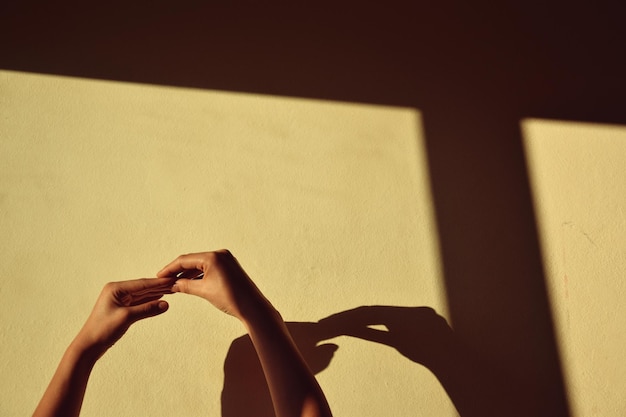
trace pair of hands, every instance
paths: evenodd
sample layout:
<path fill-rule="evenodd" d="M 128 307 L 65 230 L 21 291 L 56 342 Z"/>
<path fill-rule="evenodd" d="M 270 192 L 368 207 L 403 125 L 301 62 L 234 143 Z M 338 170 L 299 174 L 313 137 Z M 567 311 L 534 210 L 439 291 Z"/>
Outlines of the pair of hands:
<path fill-rule="evenodd" d="M 90 315 L 76 339 L 85 348 L 93 351 L 99 356 L 120 339 L 132 324 L 139 320 L 164 313 L 169 307 L 167 302 L 161 299 L 164 295 L 181 292 L 202 297 L 219 309 L 243 321 L 258 308 L 272 307 L 228 250 L 181 255 L 158 272 L 157 277 L 118 282 L 112 282 L 105 285 Z M 202 279 L 191 280 L 179 277 L 196 275 L 203 272 Z"/>
<path fill-rule="evenodd" d="M 304 361 L 279 314 L 262 294 L 228 251 L 221 251 L 181 255 L 162 269 L 155 278 L 109 283 L 104 288 L 85 324 L 64 355 L 34 414 L 38 417 L 79 416 L 90 372 L 98 358 L 120 338 L 135 321 L 163 313 L 168 309 L 168 304 L 161 299 L 166 293 L 183 292 L 202 297 L 221 310 L 238 318 L 247 329 L 261 364 L 277 417 L 332 417 L 331 412 L 322 390 Z M 202 275 L 201 279 L 188 279 Z"/>

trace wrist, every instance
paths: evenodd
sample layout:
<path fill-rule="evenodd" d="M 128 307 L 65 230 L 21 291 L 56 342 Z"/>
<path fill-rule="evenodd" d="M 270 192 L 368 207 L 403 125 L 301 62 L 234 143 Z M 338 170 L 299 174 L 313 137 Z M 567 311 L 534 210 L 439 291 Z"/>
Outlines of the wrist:
<path fill-rule="evenodd" d="M 249 306 L 247 308 L 242 310 L 239 319 L 249 332 L 255 328 L 261 326 L 265 326 L 269 324 L 280 324 L 284 323 L 281 315 L 278 310 L 273 307 L 269 302 L 264 302 Z"/>
<path fill-rule="evenodd" d="M 68 354 L 84 362 L 89 362 L 94 363 L 106 352 L 107 348 L 100 346 L 100 344 L 90 341 L 81 334 L 79 334 L 70 344 L 67 350 Z"/>

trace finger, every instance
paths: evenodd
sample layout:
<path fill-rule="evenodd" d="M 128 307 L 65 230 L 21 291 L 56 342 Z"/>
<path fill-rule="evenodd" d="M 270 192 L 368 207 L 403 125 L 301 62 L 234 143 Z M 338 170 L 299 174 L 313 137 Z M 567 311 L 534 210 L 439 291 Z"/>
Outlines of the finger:
<path fill-rule="evenodd" d="M 129 293 L 136 294 L 140 294 L 167 288 L 171 287 L 172 283 L 172 278 L 142 278 L 137 280 L 122 281 L 114 283 L 121 289 Z"/>
<path fill-rule="evenodd" d="M 164 267 L 157 273 L 157 277 L 174 277 L 182 271 L 194 269 L 204 272 L 203 265 L 206 260 L 207 254 L 205 253 L 195 253 L 193 254 L 181 255 Z"/>
<path fill-rule="evenodd" d="M 160 294 L 164 295 L 165 294 L 171 293 L 171 286 L 174 284 L 175 280 L 169 278 L 169 282 L 162 286 L 157 287 L 140 291 L 133 292 L 129 292 L 132 296 L 137 298 L 145 296 L 150 296 Z"/>
<path fill-rule="evenodd" d="M 195 295 L 200 295 L 201 290 L 202 286 L 201 280 L 179 279 L 171 288 L 173 292 L 178 292 L 190 294 Z"/>
<path fill-rule="evenodd" d="M 172 292 L 170 288 L 165 291 L 161 291 L 152 293 L 148 293 L 139 295 L 135 294 L 130 295 L 127 301 L 127 305 L 135 305 L 151 300 L 155 300 L 163 297 L 164 295 L 173 294 L 173 290 Z"/>
<path fill-rule="evenodd" d="M 169 284 L 165 286 L 161 286 L 152 289 L 133 292 L 128 292 L 132 297 L 137 298 L 143 297 L 146 296 L 151 296 L 159 294 L 165 294 L 171 291 L 171 287 L 174 283 L 176 281 L 172 280 L 171 279 Z"/>
<path fill-rule="evenodd" d="M 162 298 L 164 294 L 157 294 L 153 295 L 147 295 L 135 298 L 134 296 L 133 299 L 130 304 L 130 306 L 134 306 L 147 303 L 152 301 L 157 300 Z"/>
<path fill-rule="evenodd" d="M 134 306 L 128 307 L 131 322 L 135 322 L 139 320 L 158 315 L 164 313 L 169 308 L 169 304 L 166 301 L 160 300 L 153 301 Z"/>

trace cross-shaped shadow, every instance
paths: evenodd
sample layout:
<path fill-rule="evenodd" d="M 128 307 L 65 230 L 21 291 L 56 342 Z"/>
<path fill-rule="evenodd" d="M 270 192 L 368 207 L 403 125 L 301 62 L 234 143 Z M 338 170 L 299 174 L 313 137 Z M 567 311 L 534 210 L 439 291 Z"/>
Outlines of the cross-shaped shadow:
<path fill-rule="evenodd" d="M 499 2 L 465 2 L 451 0 L 442 2 L 342 3 L 338 4 L 238 6 L 224 2 L 216 6 L 191 1 L 149 2 L 59 3 L 33 6 L 25 2 L 5 2 L 0 8 L 0 68 L 133 82 L 415 107 L 423 114 L 428 159 L 450 314 L 455 333 L 468 344 L 528 382 L 528 388 L 518 396 L 542 404 L 541 415 L 566 416 L 569 412 L 545 283 L 519 121 L 529 117 L 626 124 L 624 31 L 620 1 L 595 3 L 583 9 L 570 2 L 509 1 Z"/>

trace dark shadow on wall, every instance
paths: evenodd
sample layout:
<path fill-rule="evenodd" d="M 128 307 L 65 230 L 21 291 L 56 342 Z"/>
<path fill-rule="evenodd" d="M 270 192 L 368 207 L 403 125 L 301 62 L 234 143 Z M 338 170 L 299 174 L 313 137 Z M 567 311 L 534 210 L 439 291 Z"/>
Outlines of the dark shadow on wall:
<path fill-rule="evenodd" d="M 223 3 L 216 5 L 193 1 L 145 1 L 97 3 L 73 2 L 3 2 L 0 11 L 0 68 L 132 82 L 414 107 L 422 111 L 428 159 L 451 319 L 457 338 L 498 366 L 527 383 L 514 402 L 522 400 L 541 405 L 536 415 L 569 416 L 568 404 L 546 290 L 519 122 L 528 117 L 626 124 L 626 71 L 624 1 L 612 0 L 579 5 L 574 2 L 536 0 L 468 3 L 457 0 L 434 2 L 405 1 L 384 3 L 338 2 L 330 4 L 245 6 Z"/>
<path fill-rule="evenodd" d="M 516 416 L 538 416 L 536 405 L 518 394 L 527 390 L 519 378 L 500 369 L 467 346 L 456 336 L 445 320 L 429 307 L 362 306 L 351 310 L 338 313 L 316 322 L 289 322 L 288 328 L 311 370 L 317 374 L 329 366 L 339 345 L 325 342 L 338 336 L 349 336 L 389 346 L 414 363 L 428 368 L 438 379 L 454 404 L 461 417 Z M 248 336 L 242 336 L 232 343 L 227 355 L 224 368 L 224 385 L 222 393 L 222 417 L 275 417 L 269 392 L 260 363 Z M 403 397 L 387 398 L 392 403 L 403 402 Z M 388 330 L 373 329 L 371 325 L 384 325 Z"/>
<path fill-rule="evenodd" d="M 520 131 L 515 119 L 497 107 L 468 106 L 451 110 L 447 115 L 454 115 L 455 123 L 452 127 L 447 116 L 439 112 L 424 116 L 430 168 L 437 219 L 446 290 L 453 327 L 458 338 L 488 359 L 492 367 L 504 369 L 521 382 L 511 402 L 532 404 L 535 416 L 560 416 L 568 414 L 551 316 L 549 301 L 547 296 Z"/>
<path fill-rule="evenodd" d="M 224 366 L 224 384 L 221 398 L 222 404 L 222 417 L 275 417 L 268 387 L 256 352 L 248 335 L 244 335 L 233 341 L 229 349 Z M 333 329 L 311 322 L 288 322 L 287 326 L 294 340 L 312 372 L 316 374 L 328 367 L 338 346 L 332 343 L 319 344 L 322 341 L 334 337 L 329 333 L 324 333 Z"/>

